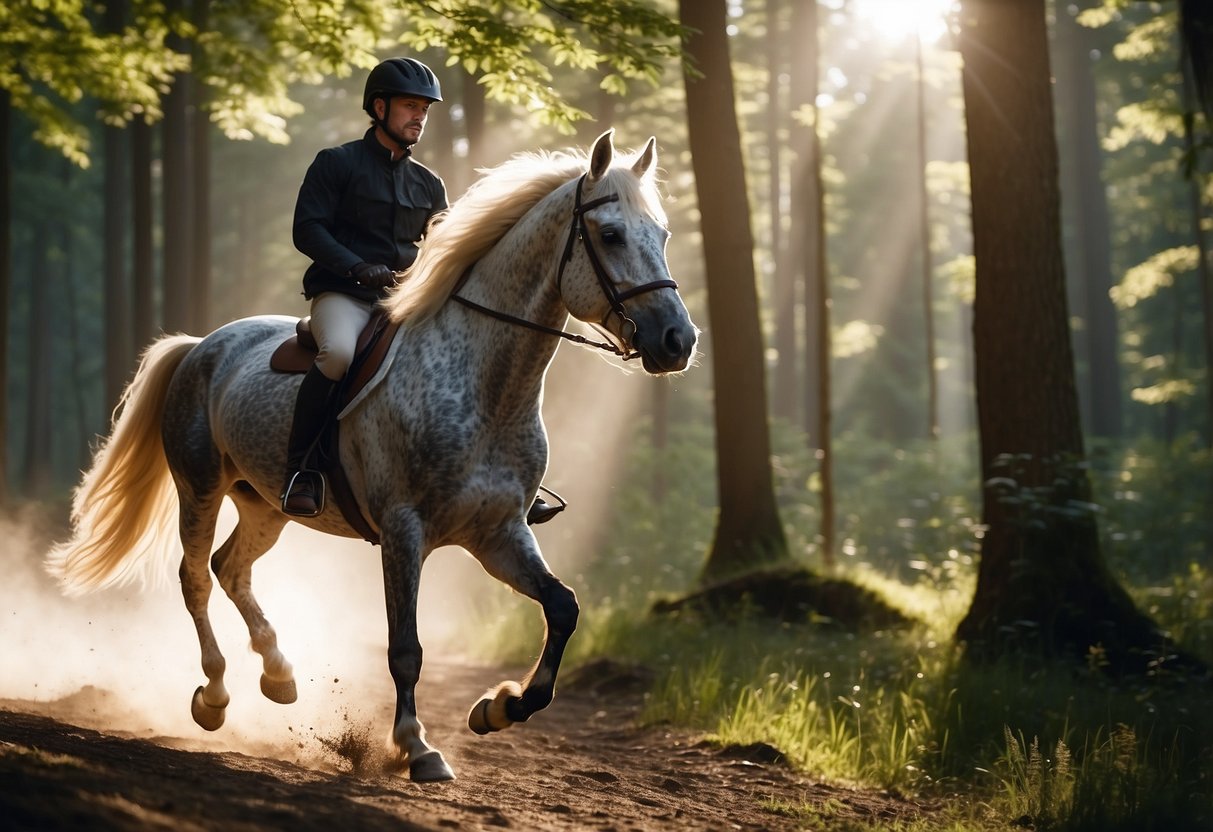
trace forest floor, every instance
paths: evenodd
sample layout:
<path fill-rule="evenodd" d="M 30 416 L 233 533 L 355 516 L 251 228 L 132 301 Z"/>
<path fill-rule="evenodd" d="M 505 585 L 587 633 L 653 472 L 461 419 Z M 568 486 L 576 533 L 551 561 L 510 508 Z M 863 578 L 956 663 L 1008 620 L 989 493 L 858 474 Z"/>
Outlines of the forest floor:
<path fill-rule="evenodd" d="M 417 694 L 430 741 L 443 752 L 459 778 L 451 783 L 421 785 L 383 771 L 378 738 L 390 722 L 392 707 L 388 696 L 372 742 L 369 727 L 351 726 L 343 736 L 292 736 L 291 753 L 224 750 L 223 732 L 186 738 L 115 731 L 108 721 L 115 695 L 91 686 L 54 701 L 0 700 L 0 828 L 20 830 L 88 829 L 257 830 L 281 829 L 438 830 L 452 829 L 585 830 L 863 829 L 932 815 L 937 809 L 895 794 L 821 782 L 786 766 L 770 746 L 719 747 L 685 731 L 636 724 L 643 698 L 637 686 L 590 684 L 593 672 L 577 674 L 561 687 L 554 704 L 529 722 L 488 737 L 477 737 L 465 727 L 466 710 L 501 673 L 494 668 L 429 662 Z"/>

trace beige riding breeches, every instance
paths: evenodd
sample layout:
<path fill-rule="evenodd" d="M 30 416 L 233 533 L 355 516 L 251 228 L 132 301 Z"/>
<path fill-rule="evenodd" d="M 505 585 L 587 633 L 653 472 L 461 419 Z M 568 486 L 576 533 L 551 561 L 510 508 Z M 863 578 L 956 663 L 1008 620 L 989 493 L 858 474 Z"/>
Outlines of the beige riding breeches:
<path fill-rule="evenodd" d="M 358 337 L 370 318 L 374 304 L 337 292 L 324 292 L 312 299 L 310 328 L 319 348 L 315 363 L 324 375 L 332 381 L 338 381 L 344 376 L 355 356 Z"/>

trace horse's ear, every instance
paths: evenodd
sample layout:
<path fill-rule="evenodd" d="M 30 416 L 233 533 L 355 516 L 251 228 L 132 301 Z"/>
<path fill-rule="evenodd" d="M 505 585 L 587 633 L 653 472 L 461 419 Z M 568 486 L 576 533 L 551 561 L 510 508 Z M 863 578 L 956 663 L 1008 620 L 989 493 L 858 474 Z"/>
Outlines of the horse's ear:
<path fill-rule="evenodd" d="M 643 178 L 648 174 L 653 167 L 656 161 L 656 138 L 651 136 L 633 167 L 633 171 L 638 177 Z"/>
<path fill-rule="evenodd" d="M 590 168 L 588 174 L 588 179 L 593 182 L 602 178 L 610 167 L 614 155 L 613 138 L 614 129 L 612 127 L 600 135 L 595 141 L 590 154 Z"/>

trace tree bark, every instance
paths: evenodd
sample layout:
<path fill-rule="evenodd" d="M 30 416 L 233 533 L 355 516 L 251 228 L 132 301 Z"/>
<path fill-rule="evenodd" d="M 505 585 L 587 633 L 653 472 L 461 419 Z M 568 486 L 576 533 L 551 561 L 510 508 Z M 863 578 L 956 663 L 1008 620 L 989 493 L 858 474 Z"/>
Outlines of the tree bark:
<path fill-rule="evenodd" d="M 1084 323 L 1084 339 L 1075 346 L 1086 364 L 1085 397 L 1080 396 L 1080 413 L 1091 436 L 1118 438 L 1122 431 L 1123 396 L 1121 386 L 1119 329 L 1116 310 L 1109 296 L 1112 280 L 1110 228 L 1106 191 L 1102 177 L 1102 153 L 1096 105 L 1096 93 L 1089 54 L 1094 47 L 1092 30 L 1082 26 L 1065 10 L 1057 11 L 1057 50 L 1056 93 L 1060 100 L 1057 110 L 1065 142 L 1062 148 L 1063 170 L 1069 174 L 1063 180 L 1063 219 L 1072 232 L 1070 298 L 1077 303 L 1074 310 Z"/>
<path fill-rule="evenodd" d="M 1069 331 L 1061 241 L 1057 151 L 1054 137 L 1044 0 L 964 0 L 961 16 L 961 46 L 972 193 L 972 221 L 977 273 L 974 313 L 975 381 L 978 409 L 985 532 L 975 598 L 957 633 L 971 656 L 998 655 L 1012 648 L 1097 658 L 1119 668 L 1143 668 L 1165 640 L 1111 576 L 1103 562 L 1085 467 Z"/>
<path fill-rule="evenodd" d="M 211 250 L 212 231 L 210 199 L 211 195 L 211 165 L 210 122 L 205 104 L 206 92 L 201 81 L 204 56 L 197 40 L 193 40 L 193 82 L 190 86 L 193 107 L 189 147 L 192 152 L 190 194 L 192 203 L 190 232 L 191 240 L 190 251 L 188 327 L 191 332 L 205 335 L 213 326 L 210 311 L 212 269 Z M 210 0 L 193 0 L 193 19 L 199 33 L 205 33 L 209 24 Z"/>
<path fill-rule="evenodd" d="M 164 114 L 161 131 L 163 238 L 163 327 L 168 333 L 187 332 L 191 329 L 190 302 L 193 235 L 191 231 L 191 180 L 190 165 L 192 157 L 190 145 L 189 112 L 191 77 L 189 73 L 181 73 L 175 77 L 169 92 L 164 99 Z M 186 45 L 178 35 L 170 35 L 168 42 L 176 51 L 185 51 Z M 182 13 L 182 0 L 173 0 L 165 5 L 170 15 Z"/>
<path fill-rule="evenodd" d="M 107 125 L 104 129 L 104 266 L 104 347 L 105 355 L 104 386 L 105 406 L 107 412 L 117 405 L 129 373 L 133 369 L 134 353 L 131 332 L 127 266 L 128 200 L 128 181 L 126 175 L 126 156 L 127 132 L 120 127 Z M 121 32 L 125 19 L 125 3 L 119 0 L 106 4 L 105 21 L 107 30 L 112 33 Z"/>
<path fill-rule="evenodd" d="M 152 178 L 152 128 L 143 119 L 136 119 L 130 127 L 131 137 L 130 149 L 131 153 L 132 227 L 133 234 L 132 257 L 133 332 L 135 351 L 139 352 L 150 343 L 157 329 L 155 306 L 154 240 L 153 236 L 154 216 Z"/>
<path fill-rule="evenodd" d="M 38 223 L 34 233 L 31 257 L 26 366 L 28 382 L 23 469 L 23 491 L 28 500 L 48 497 L 51 483 L 52 383 L 53 377 L 51 355 L 53 344 L 49 305 L 50 287 L 55 272 L 50 263 L 51 236 L 48 223 Z"/>
<path fill-rule="evenodd" d="M 792 235 L 799 243 L 791 247 L 802 286 L 802 328 L 804 335 L 804 406 L 805 428 L 810 448 L 816 451 L 821 489 L 821 517 L 818 538 L 823 564 L 830 568 L 835 564 L 836 530 L 832 443 L 832 385 L 831 364 L 832 346 L 823 171 L 824 160 L 819 130 L 816 100 L 819 83 L 819 46 L 818 3 L 814 1 L 794 3 L 791 28 L 794 41 L 801 47 L 792 51 L 792 106 L 796 111 L 808 107 L 812 123 L 793 127 L 791 134 L 799 158 L 791 179 L 792 228 L 800 232 Z"/>
<path fill-rule="evenodd" d="M 784 228 L 785 212 L 783 208 L 783 149 L 785 144 L 781 134 L 788 127 L 787 108 L 783 103 L 783 85 L 779 77 L 785 72 L 787 32 L 782 16 L 786 6 L 784 0 L 767 0 L 765 8 L 766 28 L 767 94 L 765 131 L 768 168 L 769 264 L 771 271 L 771 298 L 774 320 L 774 342 L 776 358 L 772 376 L 773 387 L 771 405 L 773 414 L 796 425 L 802 398 L 798 382 L 800 378 L 796 307 L 796 282 L 787 252 L 788 244 Z"/>
<path fill-rule="evenodd" d="M 786 559 L 787 548 L 774 497 L 764 374 L 764 348 L 760 329 L 750 219 L 726 30 L 725 0 L 680 0 L 680 22 L 694 30 L 688 41 L 688 50 L 703 77 L 685 76 L 689 140 L 703 237 L 715 396 L 717 471 L 720 508 L 714 537 L 701 577 L 705 582 Z"/>
<path fill-rule="evenodd" d="M 12 277 L 12 194 L 11 97 L 7 89 L 0 89 L 0 201 L 0 507 L 7 507 L 9 500 L 8 477 L 8 445 L 9 431 L 8 408 L 8 367 L 9 353 L 8 346 Z"/>
<path fill-rule="evenodd" d="M 923 318 L 924 322 L 925 360 L 927 379 L 927 437 L 932 440 L 938 440 L 940 434 L 938 381 L 936 353 L 933 279 L 933 267 L 931 245 L 931 231 L 927 177 L 928 160 L 926 110 L 925 102 L 926 90 L 922 37 L 915 37 L 916 76 L 916 121 L 917 125 L 918 183 Z"/>

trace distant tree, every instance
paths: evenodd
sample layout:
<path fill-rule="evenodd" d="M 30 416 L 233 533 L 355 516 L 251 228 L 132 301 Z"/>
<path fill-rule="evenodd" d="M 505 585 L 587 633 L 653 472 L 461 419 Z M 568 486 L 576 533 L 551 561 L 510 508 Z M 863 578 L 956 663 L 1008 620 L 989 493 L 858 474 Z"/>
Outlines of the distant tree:
<path fill-rule="evenodd" d="M 118 123 L 108 123 L 103 129 L 105 211 L 103 237 L 104 257 L 104 344 L 105 356 L 104 401 L 110 410 L 117 404 L 128 375 L 134 364 L 134 343 L 131 336 L 127 262 L 128 206 L 127 155 L 127 135 Z M 126 24 L 126 3 L 122 0 L 111 0 L 106 6 L 104 18 L 106 32 L 120 34 Z"/>
<path fill-rule="evenodd" d="M 764 350 L 759 321 L 750 219 L 727 36 L 725 0 L 680 0 L 680 20 L 691 32 L 686 47 L 699 72 L 687 71 L 685 80 L 689 137 L 700 217 L 708 295 L 709 329 L 715 394 L 716 448 L 719 509 L 714 537 L 701 577 L 707 582 L 784 560 L 788 552 L 774 496 L 764 374 Z"/>
<path fill-rule="evenodd" d="M 977 274 L 974 307 L 975 379 L 980 439 L 984 533 L 977 587 L 972 603 L 957 632 L 974 656 L 1017 648 L 1086 656 L 1121 667 L 1142 667 L 1166 641 L 1112 577 L 1103 561 L 1085 466 L 1069 332 L 1060 231 L 1057 148 L 1054 139 L 1045 1 L 963 0 L 961 15 L 961 46 L 972 193 L 972 220 Z"/>
<path fill-rule="evenodd" d="M 4 171 L 4 181 L 0 189 L 0 507 L 7 506 L 9 495 L 7 471 L 8 467 L 8 448 L 5 439 L 8 435 L 8 361 L 9 319 L 12 282 L 12 192 L 9 176 L 12 165 L 11 126 L 11 98 L 7 89 L 0 88 L 0 170 Z"/>
<path fill-rule="evenodd" d="M 1083 321 L 1082 339 L 1076 346 L 1076 352 L 1086 360 L 1085 397 L 1080 397 L 1084 421 L 1093 436 L 1108 438 L 1120 437 L 1122 430 L 1121 350 L 1117 314 L 1108 292 L 1112 285 L 1110 222 L 1103 170 L 1103 156 L 1091 56 L 1095 48 L 1092 30 L 1077 23 L 1075 10 L 1058 10 L 1056 29 L 1056 104 L 1064 144 L 1060 148 L 1063 176 L 1063 217 L 1073 236 L 1067 252 L 1074 314 Z"/>
<path fill-rule="evenodd" d="M 792 424 L 796 423 L 802 401 L 799 369 L 800 353 L 798 349 L 796 271 L 792 265 L 790 237 L 796 239 L 797 235 L 785 233 L 785 211 L 783 201 L 783 190 L 785 183 L 783 157 L 791 124 L 782 77 L 789 73 L 788 58 L 790 36 L 784 0 L 766 0 L 764 11 L 765 22 L 766 70 L 765 145 L 768 169 L 767 205 L 769 233 L 770 303 L 773 310 L 773 342 L 776 357 L 772 375 L 771 408 L 773 414 Z M 816 53 L 811 44 L 798 44 L 797 52 Z M 798 220 L 793 216 L 793 229 Z"/>
<path fill-rule="evenodd" d="M 797 158 L 791 185 L 792 238 L 796 241 L 790 248 L 794 268 L 802 286 L 802 328 L 804 335 L 804 424 L 809 444 L 817 453 L 821 498 L 821 522 L 818 535 L 824 564 L 831 567 L 834 563 L 836 530 L 832 422 L 832 341 L 823 166 L 820 114 L 816 101 L 819 83 L 819 44 L 818 3 L 814 1 L 794 4 L 790 29 L 799 48 L 793 50 L 791 95 L 796 121 L 790 135 Z"/>

